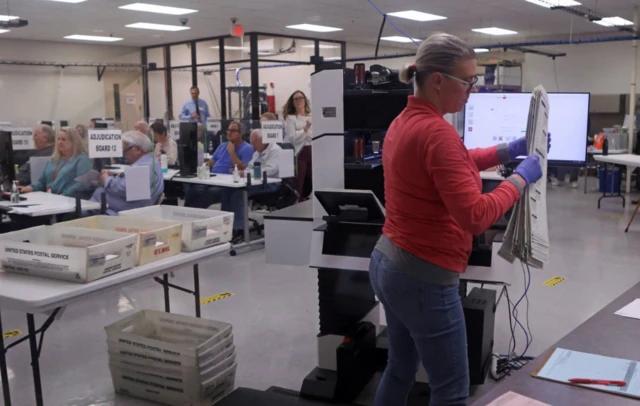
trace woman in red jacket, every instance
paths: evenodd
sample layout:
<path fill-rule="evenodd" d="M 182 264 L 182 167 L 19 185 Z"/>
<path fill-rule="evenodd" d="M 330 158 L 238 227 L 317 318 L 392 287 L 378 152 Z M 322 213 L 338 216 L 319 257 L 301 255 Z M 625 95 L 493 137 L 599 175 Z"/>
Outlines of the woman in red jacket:
<path fill-rule="evenodd" d="M 472 245 L 472 236 L 483 232 L 496 222 L 519 198 L 524 188 L 542 176 L 539 160 L 535 155 L 527 157 L 511 176 L 490 193 L 482 194 L 482 182 L 478 172 L 527 154 L 525 139 L 485 149 L 467 150 L 455 129 L 443 119 L 443 114 L 461 112 L 477 81 L 474 49 L 454 35 L 436 34 L 424 41 L 417 52 L 416 63 L 402 70 L 403 81 L 414 83 L 415 95 L 410 97 L 406 108 L 393 122 L 385 138 L 383 156 L 387 216 L 382 236 L 372 255 L 370 271 L 372 285 L 385 310 L 390 344 L 387 367 L 377 392 L 375 406 L 405 406 L 420 360 L 426 369 L 431 389 L 431 406 L 465 405 L 469 389 L 469 380 L 465 323 L 459 292 L 459 276 L 466 268 Z"/>

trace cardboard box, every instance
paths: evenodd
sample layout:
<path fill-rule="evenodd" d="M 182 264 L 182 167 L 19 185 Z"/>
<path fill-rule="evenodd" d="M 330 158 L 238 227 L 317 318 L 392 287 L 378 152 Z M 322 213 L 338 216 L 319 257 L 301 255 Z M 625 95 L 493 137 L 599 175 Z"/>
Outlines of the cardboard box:
<path fill-rule="evenodd" d="M 181 222 L 183 224 L 182 235 L 182 250 L 186 252 L 194 251 L 213 246 L 230 241 L 233 233 L 233 226 L 234 214 L 229 212 L 192 208 L 172 206 L 152 206 L 143 208 L 119 212 L 120 216 L 134 216 L 150 218 L 150 217 Z"/>
<path fill-rule="evenodd" d="M 64 227 L 42 226 L 4 234 L 0 238 L 0 262 L 3 269 L 7 271 L 83 283 L 90 282 L 134 267 L 136 262 L 137 242 L 137 235 L 120 232 Z"/>
<path fill-rule="evenodd" d="M 121 232 L 134 233 L 138 235 L 137 243 L 138 247 L 137 260 L 136 265 L 143 265 L 177 255 L 181 252 L 181 243 L 180 238 L 182 234 L 182 224 L 178 222 L 155 218 L 133 217 L 105 216 L 95 216 L 61 223 L 56 226 L 85 228 L 116 231 Z"/>

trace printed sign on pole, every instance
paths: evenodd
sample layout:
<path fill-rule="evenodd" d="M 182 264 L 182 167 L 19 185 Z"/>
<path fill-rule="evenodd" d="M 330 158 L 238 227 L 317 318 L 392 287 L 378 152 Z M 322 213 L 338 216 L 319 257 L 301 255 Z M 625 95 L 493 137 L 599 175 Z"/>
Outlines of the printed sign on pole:
<path fill-rule="evenodd" d="M 215 134 L 221 131 L 222 129 L 222 124 L 221 119 L 209 118 L 207 120 L 207 131 L 211 132 Z"/>
<path fill-rule="evenodd" d="M 117 158 L 123 156 L 123 147 L 121 130 L 117 129 L 89 129 L 88 142 L 89 158 Z"/>
<path fill-rule="evenodd" d="M 171 120 L 169 124 L 169 137 L 177 141 L 178 140 L 180 139 L 180 121 L 175 120 Z"/>
<path fill-rule="evenodd" d="M 280 121 L 264 121 L 261 123 L 262 129 L 262 137 L 264 143 L 283 143 L 284 127 L 284 123 Z"/>
<path fill-rule="evenodd" d="M 11 130 L 12 134 L 12 142 L 14 151 L 19 150 L 31 150 L 35 149 L 35 146 L 33 138 L 33 130 L 30 128 L 15 128 Z"/>

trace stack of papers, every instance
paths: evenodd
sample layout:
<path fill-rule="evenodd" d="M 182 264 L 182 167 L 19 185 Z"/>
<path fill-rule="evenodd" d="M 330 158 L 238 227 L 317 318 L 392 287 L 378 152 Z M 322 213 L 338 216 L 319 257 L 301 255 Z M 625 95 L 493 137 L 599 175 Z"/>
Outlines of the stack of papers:
<path fill-rule="evenodd" d="M 521 198 L 515 205 L 499 255 L 511 263 L 518 259 L 536 268 L 542 269 L 549 260 L 549 246 L 546 199 L 547 177 L 548 130 L 549 102 L 545 88 L 538 85 L 533 92 L 531 101 L 526 135 L 529 155 L 537 155 L 540 159 L 543 174 L 540 180 L 526 188 Z"/>

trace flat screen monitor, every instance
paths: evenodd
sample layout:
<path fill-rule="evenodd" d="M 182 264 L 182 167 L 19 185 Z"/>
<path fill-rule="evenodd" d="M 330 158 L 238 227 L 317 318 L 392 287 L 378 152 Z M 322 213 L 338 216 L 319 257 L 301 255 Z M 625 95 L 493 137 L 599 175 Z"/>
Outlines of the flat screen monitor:
<path fill-rule="evenodd" d="M 463 136 L 465 146 L 469 149 L 488 147 L 502 143 L 509 142 L 526 135 L 531 93 L 475 93 L 470 95 L 469 100 L 465 107 L 465 122 Z M 551 134 L 552 144 L 549 154 L 549 163 L 554 166 L 564 166 L 583 165 L 586 158 L 590 97 L 590 93 L 548 93 L 550 112 L 548 129 Z"/>
<path fill-rule="evenodd" d="M 181 122 L 179 130 L 180 134 L 178 147 L 180 172 L 182 177 L 191 177 L 196 175 L 197 171 L 197 152 L 198 148 L 197 129 L 197 123 Z"/>
<path fill-rule="evenodd" d="M 366 90 L 344 91 L 344 130 L 363 130 L 386 131 L 395 118 L 402 112 L 407 105 L 408 97 L 413 93 L 408 89 L 398 89 L 400 90 L 378 91 Z"/>
<path fill-rule="evenodd" d="M 13 148 L 12 133 L 9 131 L 0 131 L 0 175 L 1 183 L 5 191 L 10 191 L 14 180 L 15 180 L 15 173 L 13 157 Z"/>

